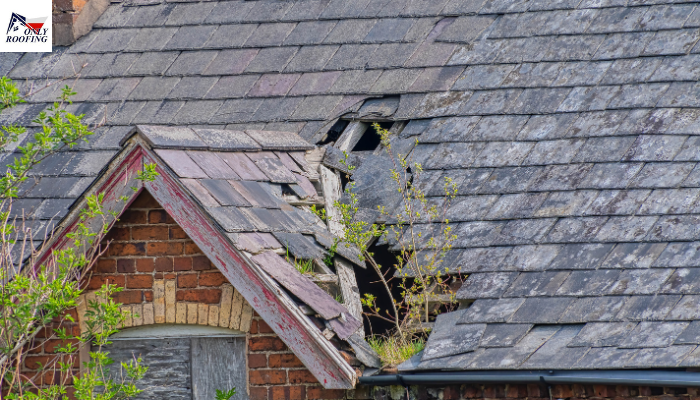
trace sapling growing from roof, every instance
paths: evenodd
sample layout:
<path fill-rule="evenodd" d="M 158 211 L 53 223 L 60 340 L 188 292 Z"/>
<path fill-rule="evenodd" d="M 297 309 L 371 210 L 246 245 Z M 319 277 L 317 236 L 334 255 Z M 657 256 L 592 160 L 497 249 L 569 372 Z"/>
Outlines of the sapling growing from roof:
<path fill-rule="evenodd" d="M 414 184 L 423 172 L 422 166 L 412 160 L 411 156 L 396 153 L 392 148 L 392 139 L 390 131 L 375 123 L 373 127 L 381 139 L 381 143 L 393 166 L 389 172 L 401 199 L 400 205 L 396 210 L 378 209 L 387 224 L 370 223 L 356 217 L 359 211 L 359 201 L 354 182 L 350 180 L 345 189 L 347 200 L 335 202 L 334 206 L 339 212 L 339 222 L 344 228 L 344 235 L 335 241 L 334 246 L 354 246 L 360 250 L 362 260 L 368 263 L 376 272 L 387 294 L 391 299 L 391 309 L 382 309 L 378 304 L 377 295 L 364 292 L 362 301 L 367 319 L 375 318 L 389 322 L 394 326 L 389 335 L 373 337 L 370 342 L 386 364 L 396 364 L 406 359 L 423 348 L 423 337 L 433 316 L 440 310 L 430 306 L 437 298 L 441 299 L 448 309 L 455 308 L 455 292 L 450 283 L 460 277 L 451 277 L 443 262 L 456 237 L 446 216 L 446 212 L 457 194 L 457 186 L 448 176 L 443 181 L 444 200 L 439 204 L 431 201 L 420 187 Z M 369 248 L 373 240 L 382 237 L 394 244 L 397 249 L 394 266 L 382 266 Z M 344 153 L 346 158 L 339 160 L 351 174 L 356 167 L 348 164 L 348 154 Z M 315 210 L 321 218 L 329 218 L 324 210 Z M 432 234 L 428 236 L 420 226 L 428 226 Z M 399 289 L 400 295 L 394 296 L 393 284 Z M 395 348 L 387 351 L 386 346 Z"/>

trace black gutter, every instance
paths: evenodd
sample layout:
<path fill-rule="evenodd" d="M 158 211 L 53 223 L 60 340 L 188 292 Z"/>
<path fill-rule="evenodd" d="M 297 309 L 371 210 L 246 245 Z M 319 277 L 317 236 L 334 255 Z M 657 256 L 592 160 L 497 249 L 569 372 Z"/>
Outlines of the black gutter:
<path fill-rule="evenodd" d="M 484 371 L 450 372 L 401 373 L 392 375 L 382 375 L 359 377 L 359 383 L 363 385 L 376 386 L 382 386 L 399 385 L 403 386 L 418 385 L 485 384 L 503 383 L 520 384 L 582 384 L 675 387 L 700 387 L 700 373 L 696 372 L 656 370 L 588 370 L 586 371 Z"/>

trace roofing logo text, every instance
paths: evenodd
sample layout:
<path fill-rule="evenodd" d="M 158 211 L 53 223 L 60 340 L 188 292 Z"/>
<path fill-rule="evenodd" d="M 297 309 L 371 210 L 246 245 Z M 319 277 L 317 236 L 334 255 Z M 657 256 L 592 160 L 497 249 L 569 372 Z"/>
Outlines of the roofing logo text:
<path fill-rule="evenodd" d="M 13 12 L 11 16 L 6 35 L 7 35 L 6 42 L 9 43 L 32 43 L 39 42 L 46 43 L 48 40 L 48 28 L 44 28 L 44 25 L 48 17 L 44 17 L 28 19 L 21 15 Z"/>

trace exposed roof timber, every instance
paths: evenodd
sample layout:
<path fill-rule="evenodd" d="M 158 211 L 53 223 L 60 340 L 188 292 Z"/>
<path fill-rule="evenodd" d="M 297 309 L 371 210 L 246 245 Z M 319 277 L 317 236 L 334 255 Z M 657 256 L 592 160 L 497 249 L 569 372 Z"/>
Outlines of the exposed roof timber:
<path fill-rule="evenodd" d="M 338 351 L 322 336 L 318 330 L 284 292 L 280 290 L 268 276 L 239 253 L 229 241 L 227 237 L 201 209 L 199 205 L 190 197 L 172 173 L 164 168 L 158 157 L 149 150 L 144 149 L 144 163 L 157 163 L 157 171 L 162 175 L 154 181 L 145 183 L 145 187 L 235 287 L 279 336 L 294 352 L 325 388 L 346 389 L 354 387 L 356 380 L 355 372 L 342 358 Z"/>
<path fill-rule="evenodd" d="M 113 160 L 104 173 L 85 193 L 48 244 L 35 265 L 39 265 L 47 259 L 52 250 L 64 247 L 69 241 L 65 234 L 75 231 L 79 220 L 80 210 L 85 207 L 87 195 L 104 192 L 104 209 L 122 211 L 132 202 L 143 188 L 147 189 L 217 267 L 299 358 L 326 389 L 348 389 L 354 387 L 357 378 L 354 369 L 344 361 L 337 349 L 328 341 L 299 308 L 260 268 L 247 260 L 231 243 L 228 238 L 190 195 L 175 175 L 155 153 L 151 151 L 140 136 L 135 136 Z M 134 178 L 143 165 L 155 162 L 157 171 L 160 175 L 155 181 L 143 183 Z M 128 200 L 119 200 L 124 195 Z"/>

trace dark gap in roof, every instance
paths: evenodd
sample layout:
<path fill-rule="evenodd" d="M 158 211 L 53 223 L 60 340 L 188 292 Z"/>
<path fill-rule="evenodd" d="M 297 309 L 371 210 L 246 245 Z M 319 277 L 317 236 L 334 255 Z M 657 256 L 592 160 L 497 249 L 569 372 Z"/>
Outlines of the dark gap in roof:
<path fill-rule="evenodd" d="M 381 138 L 379 134 L 370 126 L 363 134 L 360 139 L 352 150 L 353 152 L 360 151 L 372 151 L 377 149 L 381 143 Z M 380 122 L 379 124 L 383 129 L 390 130 L 394 122 L 392 120 L 387 122 Z"/>
<path fill-rule="evenodd" d="M 368 265 L 366 269 L 359 268 L 355 268 L 355 271 L 358 287 L 362 296 L 366 293 L 370 293 L 376 296 L 377 306 L 382 310 L 392 310 L 391 300 L 374 268 Z M 369 247 L 368 252 L 373 253 L 376 261 L 380 265 L 388 278 L 393 277 L 396 271 L 394 266 L 396 262 L 396 255 L 390 251 L 388 245 L 377 245 L 377 242 Z M 378 318 L 369 317 L 371 328 L 367 322 L 368 316 L 362 319 L 367 333 L 374 334 L 386 334 L 396 327 L 392 324 Z M 390 280 L 389 284 L 392 289 L 394 298 L 400 298 L 401 289 L 398 286 L 399 280 Z"/>
<path fill-rule="evenodd" d="M 325 136 L 321 141 L 316 144 L 323 145 L 335 142 L 346 128 L 350 121 L 346 120 L 338 120 L 330 129 Z"/>

